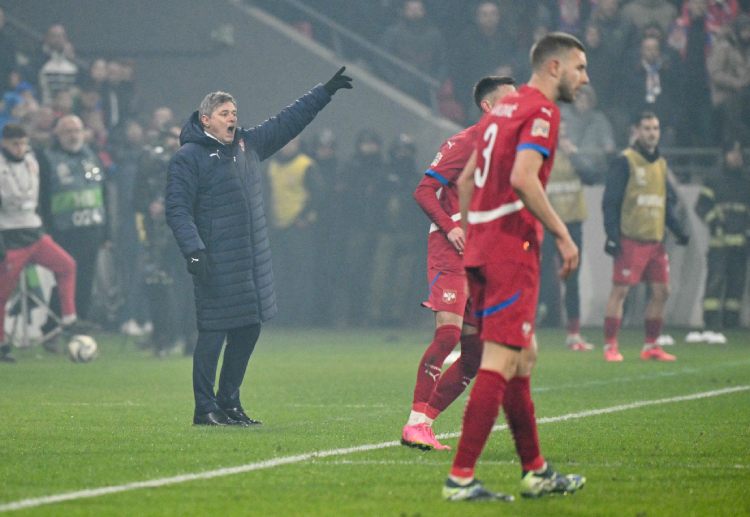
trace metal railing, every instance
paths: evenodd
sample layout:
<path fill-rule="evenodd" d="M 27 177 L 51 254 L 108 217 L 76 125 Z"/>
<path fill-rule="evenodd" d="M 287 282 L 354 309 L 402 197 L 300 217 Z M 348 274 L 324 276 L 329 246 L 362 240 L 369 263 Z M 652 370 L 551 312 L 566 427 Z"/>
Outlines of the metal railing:
<path fill-rule="evenodd" d="M 389 53 L 376 44 L 364 38 L 302 2 L 298 0 L 272 0 L 276 4 L 284 4 L 311 21 L 316 23 L 325 28 L 328 32 L 326 40 L 330 41 L 331 50 L 337 55 L 343 58 L 360 58 L 359 65 L 364 67 L 384 78 L 401 74 L 419 84 L 424 90 L 429 100 L 429 105 L 435 114 L 439 114 L 437 98 L 437 93 L 442 84 L 440 80 L 417 68 L 411 64 Z M 247 3 L 255 7 L 273 12 L 273 10 L 267 1 L 259 0 L 243 0 Z M 325 41 L 315 40 L 326 45 Z M 235 2 L 239 0 L 229 0 Z"/>

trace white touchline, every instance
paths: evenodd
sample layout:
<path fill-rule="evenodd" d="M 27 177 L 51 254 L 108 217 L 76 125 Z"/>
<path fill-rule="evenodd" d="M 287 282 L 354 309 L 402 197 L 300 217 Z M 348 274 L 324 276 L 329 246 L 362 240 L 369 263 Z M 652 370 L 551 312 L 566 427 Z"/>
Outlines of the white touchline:
<path fill-rule="evenodd" d="M 400 441 L 390 441 L 375 444 L 371 444 L 299 454 L 236 466 L 195 473 L 135 482 L 105 487 L 82 490 L 0 504 L 0 512 L 12 511 L 69 501 L 97 497 L 112 494 L 148 488 L 155 488 L 199 480 L 204 480 L 303 462 L 312 459 L 346 455 L 399 446 Z M 746 385 L 686 395 L 652 400 L 646 400 L 604 408 L 589 410 L 552 417 L 544 417 L 536 419 L 538 424 L 554 423 L 629 410 L 648 406 L 701 399 L 750 390 L 750 385 Z M 437 438 L 450 438 L 460 436 L 459 432 L 440 434 Z M 507 429 L 507 425 L 494 426 L 493 431 L 497 431 Z"/>

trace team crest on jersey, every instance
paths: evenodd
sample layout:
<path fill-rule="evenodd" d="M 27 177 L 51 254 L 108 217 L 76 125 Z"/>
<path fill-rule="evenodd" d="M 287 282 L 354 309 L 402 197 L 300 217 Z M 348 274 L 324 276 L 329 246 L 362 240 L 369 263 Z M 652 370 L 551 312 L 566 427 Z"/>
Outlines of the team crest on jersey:
<path fill-rule="evenodd" d="M 245 146 L 244 139 L 240 139 L 239 142 L 239 146 L 242 152 L 244 153 L 245 151 Z"/>
<path fill-rule="evenodd" d="M 548 138 L 550 130 L 550 121 L 540 118 L 538 118 L 533 121 L 531 131 L 531 137 L 537 137 Z"/>
<path fill-rule="evenodd" d="M 443 303 L 450 304 L 456 303 L 457 299 L 457 294 L 455 290 L 444 290 L 442 295 L 442 299 Z"/>
<path fill-rule="evenodd" d="M 442 153 L 440 152 L 438 152 L 435 157 L 431 163 L 431 166 L 435 166 L 440 162 L 443 157 Z"/>

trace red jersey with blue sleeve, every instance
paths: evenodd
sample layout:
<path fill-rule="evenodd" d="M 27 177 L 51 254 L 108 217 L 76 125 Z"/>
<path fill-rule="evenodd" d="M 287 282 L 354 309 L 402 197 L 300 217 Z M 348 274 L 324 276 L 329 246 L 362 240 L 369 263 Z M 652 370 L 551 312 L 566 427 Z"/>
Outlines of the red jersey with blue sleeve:
<path fill-rule="evenodd" d="M 463 260 L 447 238 L 446 234 L 459 225 L 460 213 L 456 181 L 475 147 L 477 125 L 474 125 L 452 136 L 443 143 L 414 194 L 415 199 L 430 219 L 432 223 L 429 230 L 428 245 L 428 268 L 435 268 L 445 272 L 458 272 L 463 274 Z"/>
<path fill-rule="evenodd" d="M 559 108 L 536 88 L 525 85 L 516 92 L 508 95 L 477 123 L 477 164 L 474 176 L 475 186 L 468 213 L 467 240 L 464 256 L 464 263 L 467 268 L 508 261 L 524 263 L 538 267 L 540 246 L 543 232 L 541 223 L 526 209 L 510 184 L 510 176 L 518 151 L 532 150 L 541 154 L 544 159 L 539 175 L 542 185 L 546 186 L 554 159 L 558 136 L 560 117 Z"/>

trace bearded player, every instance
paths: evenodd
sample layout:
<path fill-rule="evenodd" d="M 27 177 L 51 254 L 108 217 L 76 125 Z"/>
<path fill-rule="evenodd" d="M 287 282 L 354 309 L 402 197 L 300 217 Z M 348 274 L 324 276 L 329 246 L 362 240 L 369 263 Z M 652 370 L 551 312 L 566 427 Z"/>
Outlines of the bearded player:
<path fill-rule="evenodd" d="M 436 440 L 432 427 L 433 422 L 465 389 L 476 374 L 481 356 L 481 344 L 473 318 L 464 316 L 467 303 L 467 288 L 462 256 L 465 240 L 464 231 L 459 222 L 460 217 L 456 181 L 474 149 L 477 128 L 476 124 L 454 135 L 445 141 L 414 192 L 414 198 L 432 222 L 428 239 L 428 269 L 429 297 L 422 305 L 432 310 L 435 316 L 435 330 L 433 338 L 422 357 L 418 368 L 411 413 L 402 431 L 401 444 L 426 450 L 434 449 L 445 450 L 450 448 Z M 474 87 L 474 102 L 483 113 L 488 113 L 498 100 L 515 90 L 513 78 L 497 76 L 483 77 Z M 461 345 L 461 358 L 443 372 L 443 362 L 460 341 Z"/>
<path fill-rule="evenodd" d="M 564 33 L 550 33 L 537 42 L 531 50 L 532 77 L 527 84 L 498 103 L 479 125 L 475 159 L 474 184 L 467 216 L 467 235 L 464 257 L 474 314 L 478 317 L 483 350 L 480 367 L 465 410 L 462 431 L 450 474 L 443 488 L 443 498 L 450 500 L 513 500 L 512 496 L 487 490 L 475 476 L 475 467 L 502 406 L 510 427 L 522 468 L 521 496 L 538 497 L 546 494 L 575 492 L 584 485 L 586 479 L 578 475 L 561 475 L 551 468 L 540 451 L 534 408 L 530 393 L 530 377 L 536 357 L 534 325 L 540 278 L 539 267 L 542 224 L 553 237 L 562 261 L 561 276 L 566 277 L 578 264 L 578 250 L 565 225 L 552 208 L 544 191 L 550 172 L 558 139 L 560 116 L 556 101 L 571 102 L 579 88 L 588 82 L 584 46 L 574 37 Z M 464 183 L 459 181 L 461 198 L 465 200 Z"/>

